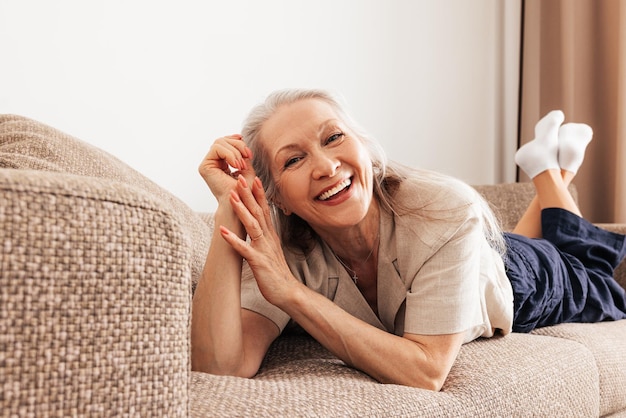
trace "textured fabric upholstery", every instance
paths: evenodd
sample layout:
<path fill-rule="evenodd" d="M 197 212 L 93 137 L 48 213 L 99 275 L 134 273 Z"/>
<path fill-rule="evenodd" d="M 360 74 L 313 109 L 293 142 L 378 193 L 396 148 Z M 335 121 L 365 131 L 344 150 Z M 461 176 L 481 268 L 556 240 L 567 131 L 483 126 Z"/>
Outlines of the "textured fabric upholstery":
<path fill-rule="evenodd" d="M 83 141 L 42 123 L 22 116 L 14 115 L 0 115 L 0 167 L 20 169 L 28 169 L 68 173 L 84 176 L 110 179 L 135 186 L 155 196 L 180 219 L 181 225 L 192 245 L 191 264 L 193 281 L 197 280 L 203 268 L 210 239 L 210 234 L 206 224 L 186 205 L 182 201 L 112 155 Z"/>
<path fill-rule="evenodd" d="M 188 329 L 189 317 L 189 269 L 190 249 L 178 220 L 149 194 L 115 181 L 39 171 L 0 169 L 0 416 L 12 417 L 75 416 L 187 416 L 189 353 Z"/>
<path fill-rule="evenodd" d="M 442 391 L 438 393 L 396 385 L 381 385 L 362 373 L 346 366 L 313 340 L 305 336 L 292 336 L 281 338 L 271 347 L 269 356 L 258 376 L 253 380 L 192 373 L 191 386 L 191 417 L 203 417 L 208 410 L 221 417 L 253 416 L 258 417 L 295 417 L 299 416 L 342 417 L 385 417 L 390 416 L 421 417 L 530 416 L 572 417 L 597 416 L 598 406 L 597 392 L 598 378 L 592 355 L 578 344 L 565 340 L 513 333 L 510 337 L 476 341 L 464 346 Z"/>
<path fill-rule="evenodd" d="M 600 415 L 607 415 L 617 410 L 626 410 L 626 321 L 592 324 L 562 324 L 557 326 L 537 329 L 532 334 L 557 337 L 561 339 L 569 339 L 583 344 L 593 355 L 599 371 L 600 407 Z"/>

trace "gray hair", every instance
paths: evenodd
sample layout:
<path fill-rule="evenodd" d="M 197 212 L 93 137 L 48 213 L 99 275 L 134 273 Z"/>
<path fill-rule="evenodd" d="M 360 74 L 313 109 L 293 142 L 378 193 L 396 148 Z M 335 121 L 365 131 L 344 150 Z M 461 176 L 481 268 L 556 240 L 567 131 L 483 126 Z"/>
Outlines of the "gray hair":
<path fill-rule="evenodd" d="M 330 105 L 337 115 L 365 145 L 369 151 L 374 173 L 374 192 L 380 199 L 383 204 L 387 201 L 382 194 L 380 185 L 386 171 L 387 158 L 381 146 L 364 132 L 345 111 L 339 100 L 328 92 L 323 90 L 310 89 L 288 89 L 277 91 L 269 95 L 265 101 L 252 109 L 244 123 L 242 133 L 244 140 L 253 153 L 253 168 L 263 184 L 268 200 L 273 203 L 278 192 L 276 183 L 271 173 L 268 152 L 262 147 L 260 139 L 262 127 L 265 123 L 279 108 L 302 100 L 313 99 L 322 101 Z M 285 244 L 298 247 L 305 251 L 310 248 L 315 234 L 305 221 L 294 214 L 286 216 L 272 204 L 276 227 Z"/>
<path fill-rule="evenodd" d="M 421 214 L 419 208 L 408 208 L 394 198 L 395 191 L 403 180 L 409 177 L 420 177 L 431 182 L 448 182 L 449 178 L 440 174 L 424 170 L 416 170 L 388 160 L 386 154 L 380 144 L 366 133 L 348 114 L 338 99 L 327 91 L 315 89 L 287 89 L 276 91 L 270 94 L 263 103 L 259 104 L 252 109 L 243 124 L 242 135 L 244 140 L 253 153 L 253 168 L 264 186 L 267 198 L 271 205 L 276 228 L 284 244 L 291 248 L 298 248 L 305 253 L 312 249 L 316 235 L 310 226 L 296 214 L 286 215 L 273 204 L 279 190 L 271 172 L 268 151 L 261 146 L 261 131 L 263 126 L 279 108 L 302 100 L 313 99 L 322 101 L 331 106 L 337 115 L 365 146 L 369 152 L 373 169 L 373 192 L 384 210 L 395 213 L 410 211 L 429 219 L 433 219 L 433 214 Z M 484 199 L 475 192 L 481 207 L 483 226 L 486 237 L 490 243 L 499 253 L 504 254 L 505 245 L 500 229 L 493 213 Z"/>

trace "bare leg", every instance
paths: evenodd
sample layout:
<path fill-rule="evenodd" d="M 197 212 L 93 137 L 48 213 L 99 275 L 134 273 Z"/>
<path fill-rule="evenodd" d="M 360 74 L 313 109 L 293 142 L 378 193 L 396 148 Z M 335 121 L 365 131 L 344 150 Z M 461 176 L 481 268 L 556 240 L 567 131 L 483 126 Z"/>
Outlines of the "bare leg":
<path fill-rule="evenodd" d="M 518 222 L 512 232 L 521 235 L 531 238 L 542 238 L 542 233 L 540 217 L 541 209 L 537 195 L 535 196 Z"/>
<path fill-rule="evenodd" d="M 547 170 L 533 178 L 533 182 L 537 191 L 537 195 L 533 199 L 522 217 L 512 232 L 532 238 L 542 238 L 541 221 L 541 210 L 550 207 L 560 207 L 581 216 L 581 213 L 569 191 L 567 188 L 576 174 L 562 169 L 559 176 L 558 170 Z"/>

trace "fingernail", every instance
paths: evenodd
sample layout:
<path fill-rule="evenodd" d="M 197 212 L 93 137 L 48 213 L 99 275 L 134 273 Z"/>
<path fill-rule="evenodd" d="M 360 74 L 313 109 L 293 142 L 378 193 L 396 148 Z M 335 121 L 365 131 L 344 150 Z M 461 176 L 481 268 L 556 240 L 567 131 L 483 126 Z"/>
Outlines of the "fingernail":
<path fill-rule="evenodd" d="M 261 190 L 263 187 L 261 180 L 260 181 L 259 177 L 255 177 L 255 180 L 254 181 L 257 187 L 259 187 Z"/>
<path fill-rule="evenodd" d="M 239 175 L 238 180 L 241 186 L 245 188 L 247 188 L 247 183 L 243 175 Z"/>
<path fill-rule="evenodd" d="M 231 190 L 230 196 L 231 194 L 231 199 L 232 199 L 236 202 L 240 202 L 240 199 L 237 193 L 233 190 L 232 192 Z"/>

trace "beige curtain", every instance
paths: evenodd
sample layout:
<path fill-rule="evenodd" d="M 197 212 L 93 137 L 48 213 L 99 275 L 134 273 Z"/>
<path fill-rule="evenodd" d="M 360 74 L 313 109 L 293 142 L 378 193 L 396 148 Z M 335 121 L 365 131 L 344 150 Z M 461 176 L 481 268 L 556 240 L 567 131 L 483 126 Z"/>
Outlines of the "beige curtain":
<path fill-rule="evenodd" d="M 587 150 L 585 161 L 574 181 L 578 189 L 581 209 L 586 218 L 594 222 L 626 222 L 626 0 L 525 0 L 524 5 L 524 29 L 523 33 L 520 136 L 522 145 L 534 137 L 534 125 L 544 114 L 554 109 L 563 109 L 567 122 L 585 122 L 594 129 L 594 138 Z M 528 180 L 526 176 L 520 175 L 521 180 Z"/>

